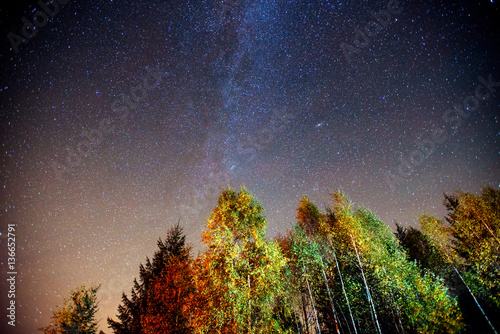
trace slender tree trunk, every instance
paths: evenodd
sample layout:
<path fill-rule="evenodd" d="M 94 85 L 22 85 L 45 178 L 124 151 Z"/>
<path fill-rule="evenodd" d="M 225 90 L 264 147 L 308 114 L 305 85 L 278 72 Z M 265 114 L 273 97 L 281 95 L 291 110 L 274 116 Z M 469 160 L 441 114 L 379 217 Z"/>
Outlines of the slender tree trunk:
<path fill-rule="evenodd" d="M 447 253 L 443 251 L 443 245 L 438 245 L 440 246 L 448 261 L 448 262 L 453 268 L 455 272 L 458 276 L 467 289 L 476 304 L 486 320 L 494 333 L 499 334 L 498 333 L 486 314 L 468 285 L 465 281 L 460 273 L 457 269 L 454 263 L 454 262 Z"/>
<path fill-rule="evenodd" d="M 295 310 L 293 310 L 294 317 L 296 325 L 297 331 L 299 334 L 301 334 L 301 331 L 300 331 L 297 319 L 297 316 Z"/>
<path fill-rule="evenodd" d="M 342 317 L 344 320 L 345 324 L 347 327 L 349 334 L 353 333 L 352 332 L 350 327 L 349 322 L 346 317 L 344 311 L 343 312 L 342 308 L 338 302 L 336 302 L 337 306 L 341 313 Z M 342 324 L 339 320 L 339 322 L 342 327 Z"/>
<path fill-rule="evenodd" d="M 248 279 L 248 310 L 249 308 L 248 317 L 248 333 L 251 333 L 251 289 L 250 274 L 247 275 Z"/>
<path fill-rule="evenodd" d="M 406 334 L 405 333 L 404 327 L 401 321 L 401 314 L 399 308 L 397 308 L 396 311 L 398 316 L 398 320 L 402 333 L 402 334 Z"/>
<path fill-rule="evenodd" d="M 399 306 L 396 301 L 396 300 L 393 293 L 391 288 L 390 291 L 389 291 L 392 303 L 394 306 L 395 312 L 391 307 L 391 311 L 395 320 L 395 326 L 398 333 L 405 333 L 404 328 L 401 322 L 401 316 L 399 310 Z M 389 279 L 386 269 L 384 267 L 382 268 L 387 279 Z M 399 323 L 399 328 L 398 326 Z"/>
<path fill-rule="evenodd" d="M 352 312 L 347 294 L 345 288 L 344 282 L 343 281 L 342 276 L 338 262 L 336 255 L 335 249 L 331 240 L 329 240 L 331 245 L 334 257 L 339 274 L 340 279 L 342 288 L 347 304 L 351 319 L 355 334 L 357 334 L 357 330 L 356 326 Z"/>
<path fill-rule="evenodd" d="M 309 327 L 309 323 L 307 314 L 306 305 L 304 299 L 304 295 L 301 288 L 300 294 L 301 293 L 302 306 L 303 314 L 304 318 L 305 326 L 306 333 L 310 333 Z"/>
<path fill-rule="evenodd" d="M 361 272 L 364 283 L 366 289 L 368 300 L 371 306 L 372 311 L 375 318 L 376 325 L 379 333 L 381 334 L 381 331 L 376 312 L 373 300 L 371 296 L 364 272 L 355 241 L 354 240 L 351 234 L 351 239 L 356 253 Z"/>
<path fill-rule="evenodd" d="M 339 332 L 339 328 L 338 324 L 337 315 L 332 299 L 331 294 L 329 287 L 328 282 L 324 269 L 322 267 L 322 270 L 324 278 L 328 293 L 329 298 L 333 313 L 334 316 L 335 326 L 337 334 L 341 334 Z"/>
<path fill-rule="evenodd" d="M 479 218 L 480 216 L 475 209 L 473 209 L 475 214 L 487 229 L 496 241 L 497 241 L 498 245 L 500 245 L 500 241 L 489 226 L 488 226 L 482 218 Z"/>
<path fill-rule="evenodd" d="M 455 266 L 453 266 L 454 270 L 468 290 L 470 294 L 474 300 L 476 304 L 480 310 L 484 317 L 487 321 L 489 325 L 495 334 L 499 334 L 498 333 L 493 325 L 490 321 L 483 309 L 477 300 L 475 296 L 469 287 L 467 283 L 466 283 L 461 275 Z"/>
<path fill-rule="evenodd" d="M 317 313 L 315 308 L 314 301 L 311 291 L 307 276 L 305 265 L 303 265 L 304 271 L 306 277 L 306 281 L 309 293 L 311 300 L 311 302 L 315 316 L 316 323 L 318 330 L 319 334 L 321 334 L 321 332 L 318 319 Z"/>

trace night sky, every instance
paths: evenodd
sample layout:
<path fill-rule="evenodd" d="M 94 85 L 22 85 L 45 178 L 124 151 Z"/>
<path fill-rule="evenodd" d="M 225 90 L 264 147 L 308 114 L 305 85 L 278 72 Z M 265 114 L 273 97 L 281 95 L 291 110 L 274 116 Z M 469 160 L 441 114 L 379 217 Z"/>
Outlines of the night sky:
<path fill-rule="evenodd" d="M 286 232 L 293 224 L 299 199 L 305 194 L 323 208 L 330 202 L 329 193 L 337 189 L 345 191 L 355 203 L 368 207 L 393 228 L 395 222 L 410 226 L 422 212 L 443 216 L 442 194 L 460 189 L 477 193 L 482 186 L 500 187 L 500 9 L 493 1 L 398 1 L 158 1 L 72 1 L 47 8 L 53 15 L 36 14 L 43 8 L 35 1 L 2 1 L 0 15 L 2 29 L 0 98 L 1 144 L 1 316 L 7 306 L 7 223 L 16 223 L 17 327 L 7 326 L 5 315 L 1 320 L 1 333 L 31 333 L 48 324 L 53 311 L 78 284 L 101 283 L 100 328 L 109 333 L 105 318 L 116 314 L 122 290 L 128 293 L 141 263 L 157 249 L 156 240 L 179 220 L 196 255 L 202 249 L 201 232 L 222 188 L 246 186 L 263 204 L 268 221 L 268 237 Z M 28 25 L 23 38 L 22 25 L 35 19 L 40 24 L 35 35 Z"/>

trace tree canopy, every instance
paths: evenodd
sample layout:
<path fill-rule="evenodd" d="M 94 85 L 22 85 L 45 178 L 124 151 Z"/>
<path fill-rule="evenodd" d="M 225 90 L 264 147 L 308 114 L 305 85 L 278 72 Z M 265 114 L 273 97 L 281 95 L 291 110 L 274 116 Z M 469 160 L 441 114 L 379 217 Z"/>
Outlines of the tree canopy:
<path fill-rule="evenodd" d="M 492 315 L 500 313 L 500 191 L 486 187 L 480 195 L 461 192 L 445 196 L 444 204 L 449 214 L 442 220 L 430 215 L 420 215 L 417 226 L 406 228 L 397 223 L 395 233 L 369 209 L 354 205 L 347 195 L 339 191 L 331 194 L 331 202 L 323 212 L 306 195 L 298 202 L 295 221 L 286 232 L 274 238 L 266 238 L 267 222 L 263 207 L 247 189 L 243 187 L 239 191 L 229 188 L 223 190 L 207 220 L 202 240 L 206 248 L 194 258 L 179 222 L 169 229 L 164 240 L 158 239 L 158 250 L 139 267 L 139 275 L 129 296 L 123 294 L 116 321 L 108 317 L 109 328 L 116 334 L 197 333 L 423 333 L 495 332 L 500 322 Z M 45 333 L 95 333 L 98 325 L 94 318 L 97 308 L 96 293 L 99 287 L 83 287 L 71 292 L 71 297 L 54 314 L 52 323 L 44 329 Z"/>
<path fill-rule="evenodd" d="M 47 334 L 96 334 L 98 324 L 95 318 L 96 313 L 98 309 L 97 293 L 101 285 L 99 285 L 86 288 L 85 285 L 81 285 L 80 287 L 70 292 L 70 297 L 64 301 L 64 307 L 58 307 L 53 314 L 51 323 L 47 327 L 39 329 Z"/>

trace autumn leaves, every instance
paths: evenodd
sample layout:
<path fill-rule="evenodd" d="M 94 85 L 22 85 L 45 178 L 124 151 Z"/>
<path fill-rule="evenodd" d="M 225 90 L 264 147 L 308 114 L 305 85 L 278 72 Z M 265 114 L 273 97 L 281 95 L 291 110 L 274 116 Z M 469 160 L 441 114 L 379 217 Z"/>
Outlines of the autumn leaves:
<path fill-rule="evenodd" d="M 203 238 L 207 249 L 192 260 L 179 224 L 170 231 L 166 240 L 158 242 L 159 251 L 141 267 L 140 278 L 135 284 L 130 298 L 124 295 L 117 321 L 107 320 L 115 333 L 410 333 L 458 333 L 467 325 L 474 329 L 485 329 L 466 322 L 461 312 L 477 305 L 460 302 L 464 293 L 459 284 L 465 284 L 484 314 L 498 311 L 498 275 L 500 203 L 500 191 L 486 188 L 482 196 L 467 194 L 446 197 L 449 228 L 433 216 L 420 217 L 421 230 L 399 228 L 395 234 L 375 214 L 363 207 L 355 207 L 346 195 L 340 192 L 332 194 L 332 204 L 323 213 L 306 197 L 302 198 L 297 209 L 297 223 L 288 233 L 271 240 L 264 237 L 267 224 L 261 204 L 244 187 L 237 191 L 229 188 L 222 191 L 215 208 L 209 216 Z M 454 270 L 462 281 L 449 279 Z"/>

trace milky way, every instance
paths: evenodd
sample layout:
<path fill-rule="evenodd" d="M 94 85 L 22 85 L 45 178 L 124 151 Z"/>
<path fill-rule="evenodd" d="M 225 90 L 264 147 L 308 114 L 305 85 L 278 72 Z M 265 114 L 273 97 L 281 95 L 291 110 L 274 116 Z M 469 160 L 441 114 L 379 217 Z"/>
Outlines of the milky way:
<path fill-rule="evenodd" d="M 203 250 L 200 234 L 222 188 L 246 186 L 263 204 L 268 221 L 268 236 L 284 233 L 293 225 L 298 200 L 306 194 L 323 209 L 329 204 L 329 191 L 343 189 L 354 202 L 368 207 L 393 228 L 395 222 L 411 226 L 421 212 L 443 215 L 442 194 L 460 189 L 476 192 L 485 185 L 500 187 L 500 62 L 500 10 L 492 1 L 460 1 L 450 4 L 432 1 L 189 1 L 63 1 L 45 6 L 33 1 L 4 1 L 0 12 L 3 38 L 0 51 L 2 70 L 0 88 L 2 151 L 1 178 L 2 182 L 1 239 L 2 279 L 1 311 L 7 307 L 7 223 L 16 223 L 17 283 L 16 287 L 17 325 L 14 329 L 1 319 L 2 333 L 31 333 L 48 324 L 52 311 L 78 284 L 102 283 L 100 326 L 107 333 L 106 317 L 115 315 L 122 291 L 129 292 L 140 263 L 153 254 L 158 237 L 164 237 L 169 227 L 179 221 L 196 253 Z"/>

